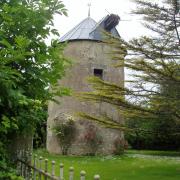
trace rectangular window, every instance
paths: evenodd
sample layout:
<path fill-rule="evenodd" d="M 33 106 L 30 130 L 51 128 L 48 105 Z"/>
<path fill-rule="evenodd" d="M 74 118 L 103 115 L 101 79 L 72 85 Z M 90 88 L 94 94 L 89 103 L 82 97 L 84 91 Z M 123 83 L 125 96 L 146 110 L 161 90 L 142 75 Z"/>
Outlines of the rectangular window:
<path fill-rule="evenodd" d="M 94 69 L 94 76 L 98 77 L 102 79 L 103 79 L 103 69 Z"/>

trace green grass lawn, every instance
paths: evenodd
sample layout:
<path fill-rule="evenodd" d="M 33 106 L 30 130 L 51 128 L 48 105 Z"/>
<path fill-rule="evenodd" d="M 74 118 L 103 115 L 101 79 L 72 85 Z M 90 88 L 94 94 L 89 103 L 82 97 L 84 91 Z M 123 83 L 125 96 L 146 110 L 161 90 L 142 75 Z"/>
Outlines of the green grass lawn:
<path fill-rule="evenodd" d="M 80 156 L 82 157 L 66 156 L 56 155 L 47 153 L 46 151 L 41 150 L 35 152 L 38 156 L 42 156 L 44 158 L 48 158 L 49 161 L 56 160 L 56 170 L 57 176 L 59 173 L 59 163 L 63 163 L 65 167 L 65 179 L 68 179 L 68 170 L 70 166 L 73 166 L 75 170 L 75 180 L 80 180 L 80 174 L 79 176 L 81 170 L 85 170 L 87 174 L 86 177 L 87 180 L 93 180 L 93 175 L 98 173 L 101 177 L 101 180 L 180 180 L 180 157 L 175 157 L 173 152 L 172 157 L 170 152 L 168 153 L 168 157 L 163 156 L 159 156 L 161 153 L 155 153 L 149 152 L 149 153 L 141 151 L 140 150 L 140 155 L 136 155 L 139 151 L 128 151 L 125 155 L 121 156 L 94 157 Z M 148 156 L 151 154 L 159 155 L 157 156 Z M 148 154 L 148 155 L 143 155 L 141 154 Z"/>

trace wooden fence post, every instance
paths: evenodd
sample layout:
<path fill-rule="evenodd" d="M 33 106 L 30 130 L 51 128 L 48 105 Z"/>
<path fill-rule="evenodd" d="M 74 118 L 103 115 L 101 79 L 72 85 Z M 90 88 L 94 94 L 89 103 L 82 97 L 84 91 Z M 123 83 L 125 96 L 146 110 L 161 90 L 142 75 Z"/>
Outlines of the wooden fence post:
<path fill-rule="evenodd" d="M 51 175 L 54 176 L 55 176 L 55 161 L 52 161 L 52 171 Z"/>
<path fill-rule="evenodd" d="M 33 176 L 33 180 L 36 180 L 36 174 L 37 160 L 37 155 L 34 155 L 34 162 L 33 167 L 34 165 Z"/>
<path fill-rule="evenodd" d="M 22 171 L 23 167 L 22 166 L 22 162 L 20 160 L 20 176 L 22 176 Z M 22 151 L 20 151 L 19 154 L 19 159 L 22 160 Z"/>
<path fill-rule="evenodd" d="M 48 173 L 48 159 L 45 159 L 45 173 L 46 173 Z M 48 179 L 46 175 L 46 174 L 44 176 L 44 180 L 47 180 Z"/>
<path fill-rule="evenodd" d="M 63 178 L 64 174 L 63 176 L 63 170 L 64 166 L 61 162 L 60 167 L 60 180 L 63 180 L 64 176 Z"/>
<path fill-rule="evenodd" d="M 17 150 L 17 171 L 18 175 L 21 175 L 21 162 L 19 160 L 21 159 L 20 155 L 21 151 L 19 150 Z"/>
<path fill-rule="evenodd" d="M 95 175 L 94 178 L 94 180 L 100 180 L 100 176 L 99 175 Z"/>
<path fill-rule="evenodd" d="M 27 171 L 28 175 L 28 180 L 30 180 L 32 176 L 32 170 L 30 166 L 28 166 L 27 170 L 28 168 L 28 173 Z M 32 153 L 30 152 L 27 154 L 29 155 L 28 158 L 28 165 L 32 165 Z"/>
<path fill-rule="evenodd" d="M 24 177 L 24 163 L 21 163 L 21 176 Z M 21 160 L 24 161 L 24 150 L 22 150 L 21 153 Z"/>
<path fill-rule="evenodd" d="M 86 171 L 85 173 L 85 171 L 81 171 L 80 174 L 80 180 L 85 180 Z"/>
<path fill-rule="evenodd" d="M 27 180 L 37 180 L 35 179 L 42 180 L 49 180 L 47 179 L 54 180 L 64 180 L 64 166 L 61 162 L 60 167 L 59 177 L 55 176 L 55 161 L 52 161 L 51 172 L 52 173 L 48 173 L 48 159 L 43 160 L 44 159 L 40 156 L 38 160 L 37 155 L 34 155 L 33 157 L 34 161 L 32 164 L 32 154 L 26 152 L 22 152 L 19 154 L 22 154 L 22 158 L 18 159 L 19 162 L 21 166 L 21 176 L 25 178 Z M 73 180 L 74 178 L 74 169 L 75 168 L 71 167 L 69 169 L 69 180 Z M 85 171 L 81 171 L 80 174 L 80 180 L 85 180 L 86 173 Z M 94 180 L 100 180 L 100 176 L 98 175 L 94 175 Z M 42 159 L 43 161 L 44 163 L 42 164 Z M 66 180 L 68 178 L 67 176 Z"/>
<path fill-rule="evenodd" d="M 37 180 L 41 180 L 42 174 L 41 176 L 42 164 L 42 157 L 40 155 L 39 160 L 39 171 L 40 169 L 39 174 L 39 179 Z"/>
<path fill-rule="evenodd" d="M 24 156 L 24 163 L 25 161 L 24 168 L 24 175 L 25 179 L 28 179 L 28 166 L 25 164 L 28 164 L 29 156 L 29 152 L 27 151 L 25 151 Z"/>
<path fill-rule="evenodd" d="M 69 169 L 69 180 L 73 180 L 74 173 L 74 169 L 75 168 L 71 167 Z"/>

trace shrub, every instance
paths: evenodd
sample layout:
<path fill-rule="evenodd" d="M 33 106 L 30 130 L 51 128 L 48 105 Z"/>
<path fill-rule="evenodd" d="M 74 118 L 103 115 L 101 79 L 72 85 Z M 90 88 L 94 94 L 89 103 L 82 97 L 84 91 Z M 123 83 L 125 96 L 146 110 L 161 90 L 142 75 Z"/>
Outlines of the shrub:
<path fill-rule="evenodd" d="M 114 149 L 113 154 L 116 155 L 120 155 L 124 153 L 124 150 L 128 148 L 128 142 L 125 140 L 121 138 L 116 138 L 114 142 Z"/>
<path fill-rule="evenodd" d="M 84 140 L 89 149 L 89 153 L 86 154 L 88 155 L 95 155 L 98 149 L 98 148 L 102 143 L 102 137 L 98 132 L 97 126 L 96 128 L 95 126 L 91 124 L 89 125 L 88 126 L 86 132 L 86 134 L 84 136 Z"/>
<path fill-rule="evenodd" d="M 70 116 L 66 116 L 66 120 L 64 122 L 60 123 L 53 128 L 54 131 L 59 141 L 62 152 L 63 155 L 67 155 L 68 151 L 68 150 L 70 147 L 74 139 L 76 131 L 75 123 L 72 117 Z"/>

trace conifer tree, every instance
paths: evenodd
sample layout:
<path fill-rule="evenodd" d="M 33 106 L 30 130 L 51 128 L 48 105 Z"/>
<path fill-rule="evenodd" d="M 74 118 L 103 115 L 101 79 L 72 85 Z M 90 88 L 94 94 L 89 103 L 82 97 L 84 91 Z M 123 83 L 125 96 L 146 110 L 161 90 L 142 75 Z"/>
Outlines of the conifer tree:
<path fill-rule="evenodd" d="M 149 0 L 148 1 L 140 0 L 134 0 L 138 4 L 137 9 L 133 13 L 143 17 L 143 25 L 152 32 L 150 36 L 143 36 L 139 38 L 135 38 L 128 42 L 122 39 L 118 39 L 107 35 L 108 37 L 105 43 L 107 43 L 115 49 L 111 53 L 112 57 L 115 61 L 115 66 L 118 68 L 124 67 L 129 70 L 130 70 L 134 80 L 125 80 L 126 87 L 123 87 L 117 84 L 113 84 L 94 77 L 90 77 L 89 81 L 95 90 L 91 92 L 85 92 L 81 94 L 81 97 L 89 101 L 102 102 L 108 103 L 116 107 L 121 112 L 125 119 L 140 119 L 142 118 L 147 120 L 154 119 L 168 120 L 180 125 L 180 47 L 180 37 L 179 33 L 180 21 L 180 2 L 177 0 L 167 0 L 162 3 L 155 3 Z M 95 117 L 89 114 L 80 113 L 81 117 L 98 122 L 111 128 L 123 130 L 132 130 L 117 122 L 113 121 L 112 117 L 104 116 L 99 116 Z"/>

